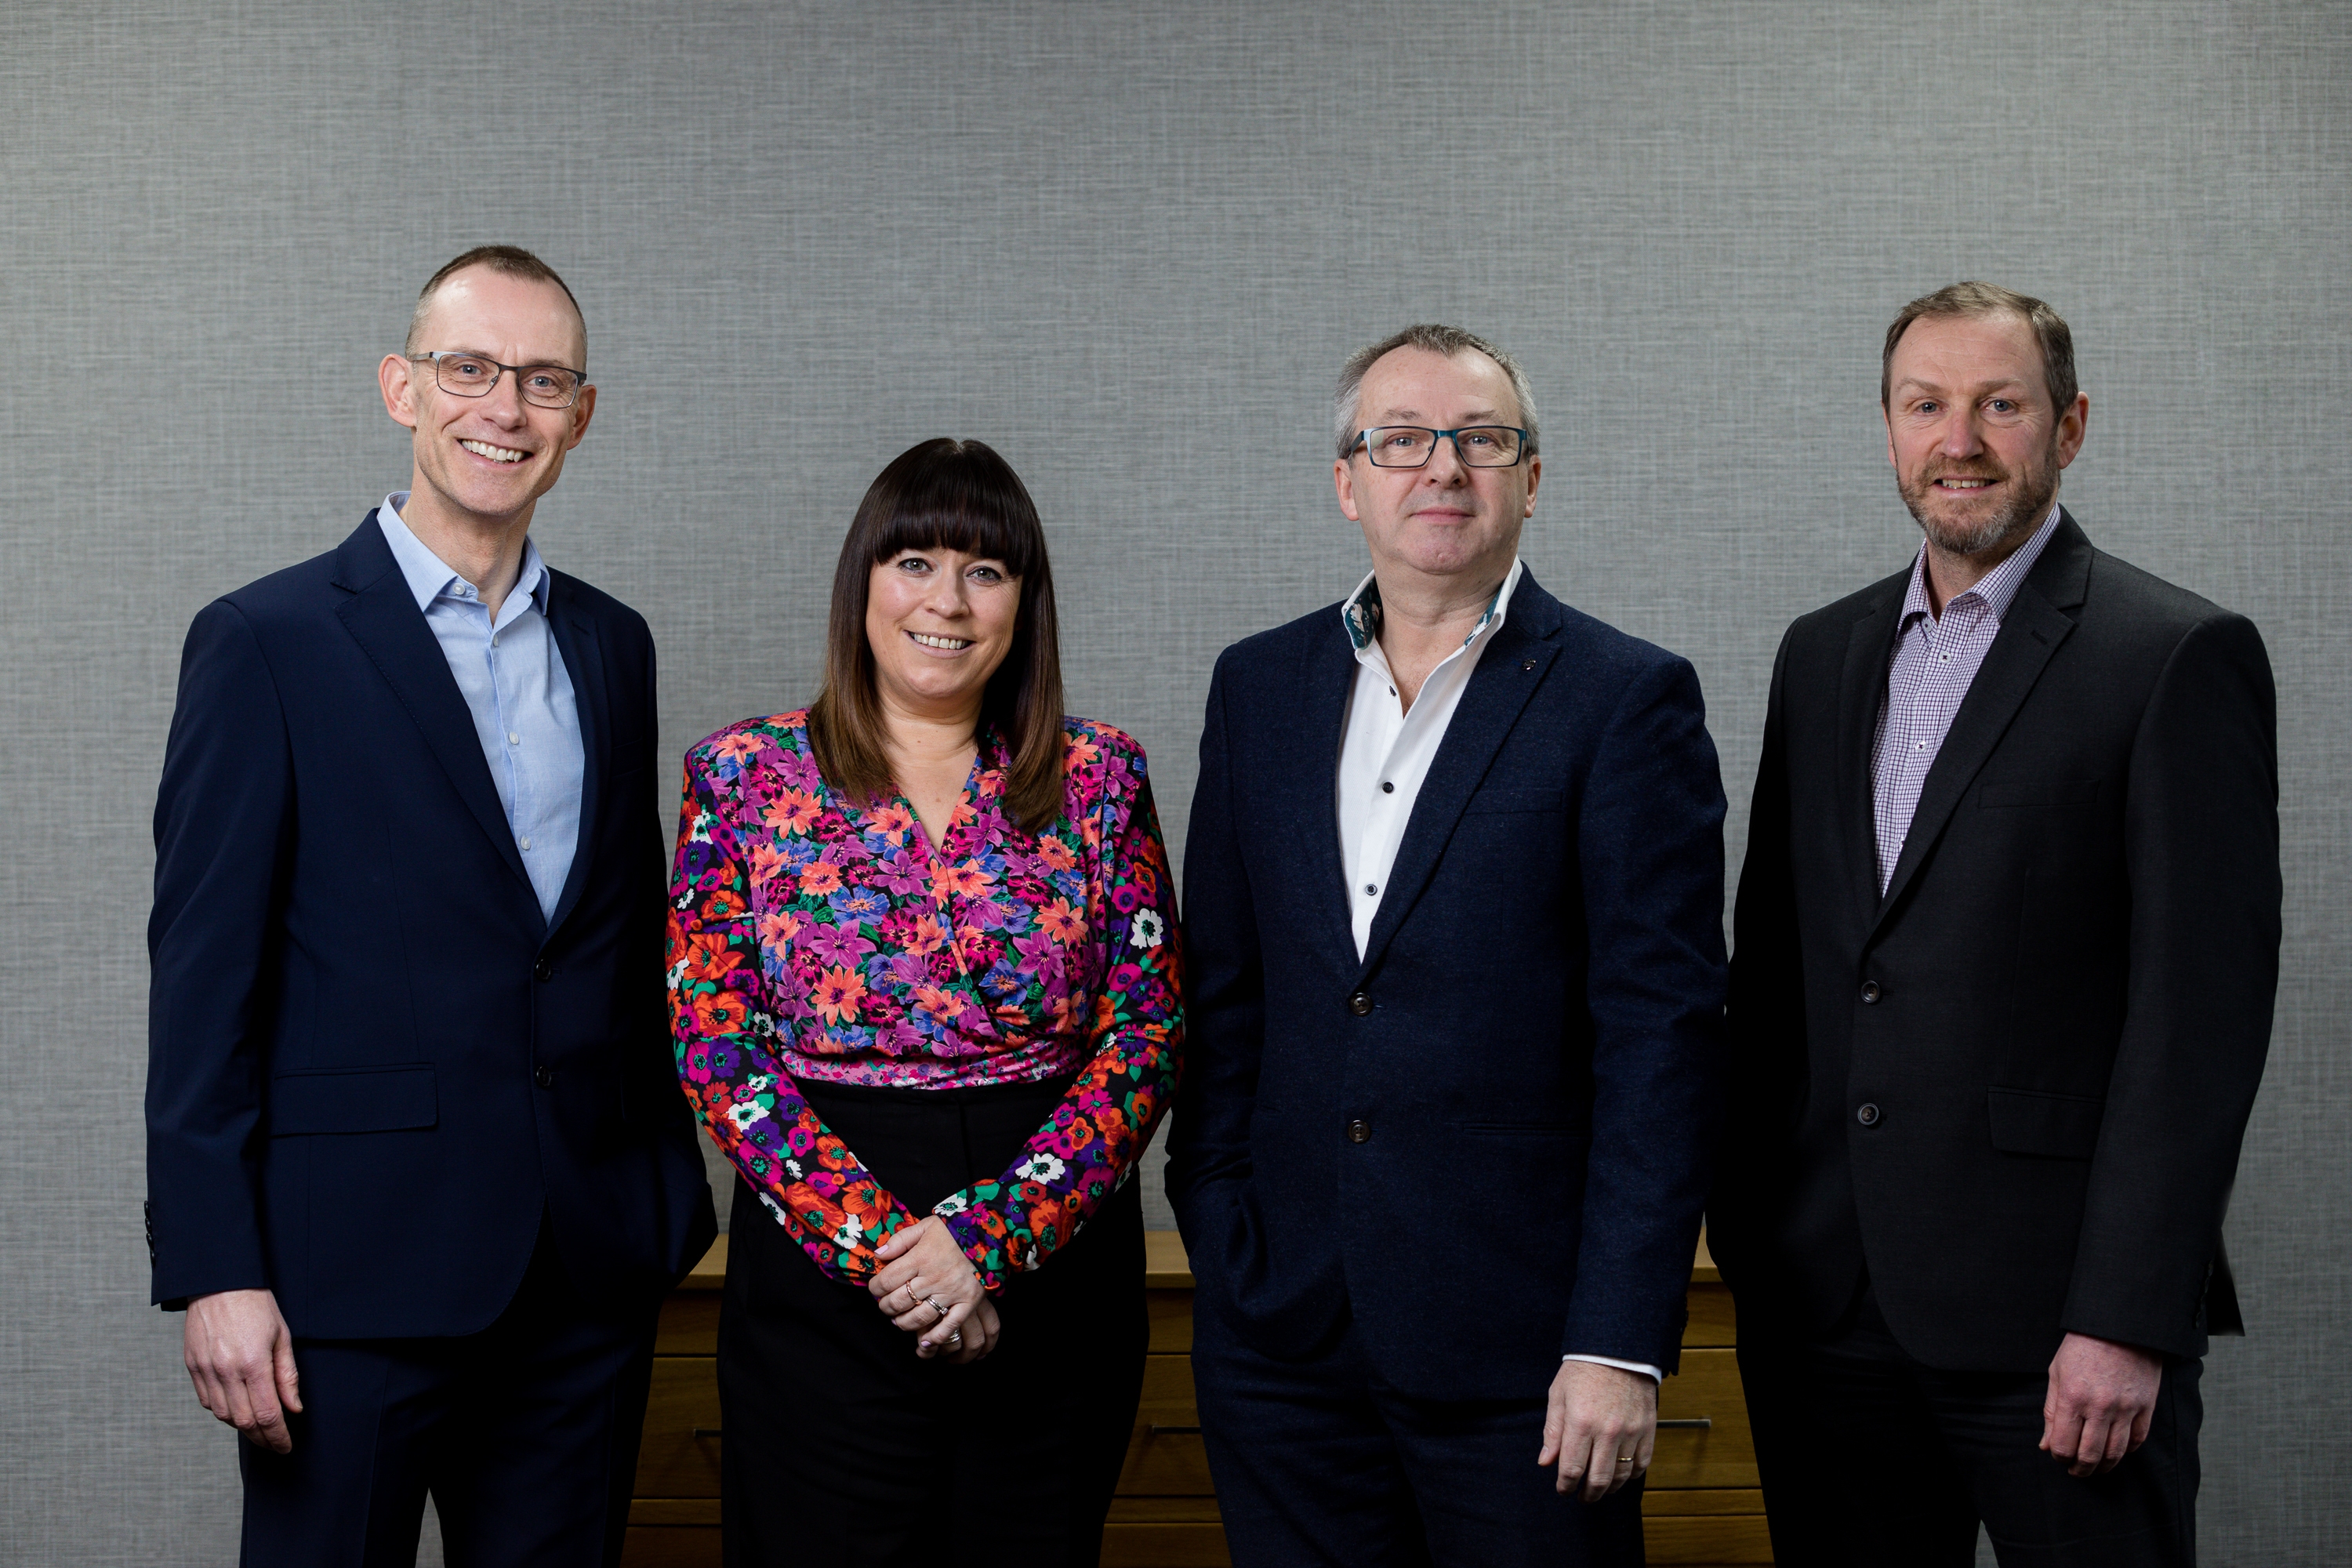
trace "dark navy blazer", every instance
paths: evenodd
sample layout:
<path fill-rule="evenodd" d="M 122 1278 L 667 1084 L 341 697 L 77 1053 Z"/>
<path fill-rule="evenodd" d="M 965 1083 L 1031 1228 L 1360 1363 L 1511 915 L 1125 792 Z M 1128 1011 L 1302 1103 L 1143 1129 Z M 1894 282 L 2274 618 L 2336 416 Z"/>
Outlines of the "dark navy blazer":
<path fill-rule="evenodd" d="M 1561 605 L 1527 575 L 1470 679 L 1418 796 L 1362 959 L 1352 941 L 1335 803 L 1342 724 L 1357 665 L 1336 605 L 1225 650 L 1212 684 L 1186 856 L 1188 1061 L 1170 1146 L 1169 1185 L 1203 1301 L 1259 1351 L 1292 1360 L 1313 1353 L 1350 1317 L 1378 1376 L 1417 1398 L 1527 1398 L 1542 1394 L 1565 1352 L 1675 1367 L 1718 1102 L 1723 989 L 1721 785 L 1695 673 L 1687 662 Z"/>
<path fill-rule="evenodd" d="M 551 573 L 548 620 L 577 696 L 585 762 L 579 846 L 552 921 L 545 918 L 520 861 L 464 699 L 372 512 L 338 550 L 254 583 L 206 606 L 188 634 L 159 797 L 148 1090 L 149 1224 L 157 1302 L 235 1288 L 270 1288 L 298 1336 L 453 1336 L 485 1328 L 514 1296 L 545 1216 L 571 1279 L 586 1300 L 649 1302 L 693 1264 L 716 1231 L 692 1118 L 674 1082 L 663 991 L 664 855 L 652 639 L 639 615 L 573 577 Z"/>

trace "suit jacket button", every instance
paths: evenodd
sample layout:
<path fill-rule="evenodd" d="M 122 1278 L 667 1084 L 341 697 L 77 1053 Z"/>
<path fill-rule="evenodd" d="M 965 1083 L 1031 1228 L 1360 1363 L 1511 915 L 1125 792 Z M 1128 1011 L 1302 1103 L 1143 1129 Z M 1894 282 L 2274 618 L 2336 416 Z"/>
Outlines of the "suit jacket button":
<path fill-rule="evenodd" d="M 1367 1016 L 1373 1009 L 1373 1002 L 1368 993 L 1360 991 L 1351 994 L 1348 1000 L 1348 1008 L 1352 1015 L 1359 1017 Z"/>
<path fill-rule="evenodd" d="M 542 1066 L 535 1069 L 534 1079 L 540 1089 L 551 1089 L 555 1080 L 555 1076 L 551 1068 Z"/>
<path fill-rule="evenodd" d="M 1883 997 L 1884 991 L 1880 984 L 1874 980 L 1865 982 L 1861 988 L 1860 998 L 1865 1004 L 1875 1004 Z"/>
<path fill-rule="evenodd" d="M 554 972 L 551 961 L 541 957 L 535 964 L 533 973 L 540 982 L 551 981 Z"/>
<path fill-rule="evenodd" d="M 1872 1127 L 1878 1123 L 1882 1116 L 1881 1109 L 1874 1102 L 1865 1102 L 1857 1109 L 1856 1115 L 1857 1122 L 1865 1127 Z"/>
<path fill-rule="evenodd" d="M 1369 1142 L 1371 1136 L 1371 1128 L 1367 1121 L 1359 1119 L 1351 1121 L 1347 1124 L 1346 1136 L 1350 1142 L 1360 1144 Z"/>

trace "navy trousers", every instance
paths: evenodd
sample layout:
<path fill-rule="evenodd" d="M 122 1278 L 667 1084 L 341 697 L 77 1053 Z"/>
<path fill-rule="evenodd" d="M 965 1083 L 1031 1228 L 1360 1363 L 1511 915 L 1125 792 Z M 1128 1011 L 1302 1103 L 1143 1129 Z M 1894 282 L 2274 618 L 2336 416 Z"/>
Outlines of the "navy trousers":
<path fill-rule="evenodd" d="M 2105 1475 L 2078 1479 L 2039 1447 L 2047 1375 L 1939 1371 L 1912 1361 L 1893 1337 L 1866 1283 L 1844 1321 L 1821 1341 L 1798 1344 L 1743 1333 L 1739 1355 L 1777 1560 L 1840 1568 L 1970 1568 L 1980 1521 L 2002 1568 L 2188 1568 L 2193 1562 L 2201 1362 L 2168 1362 L 2147 1442 Z"/>
<path fill-rule="evenodd" d="M 449 1568 L 608 1568 L 619 1560 L 648 1387 L 657 1302 L 621 1314 L 583 1310 L 543 1230 L 522 1284 L 502 1316 L 479 1334 L 446 1339 L 295 1342 L 303 1413 L 289 1416 L 293 1452 L 281 1458 L 238 1438 L 245 1497 L 241 1564 L 256 1568 L 414 1568 L 427 1494 L 435 1501 Z"/>
<path fill-rule="evenodd" d="M 1555 1490 L 1556 1468 L 1538 1467 L 1548 1389 L 1537 1387 L 1527 1400 L 1431 1402 L 1408 1398 L 1383 1384 L 1365 1363 L 1351 1327 L 1323 1352 L 1304 1362 L 1278 1361 L 1249 1349 L 1204 1302 L 1195 1311 L 1192 1361 L 1206 1445 L 1234 1568 L 1635 1568 L 1643 1560 L 1638 1482 L 1593 1506 Z"/>

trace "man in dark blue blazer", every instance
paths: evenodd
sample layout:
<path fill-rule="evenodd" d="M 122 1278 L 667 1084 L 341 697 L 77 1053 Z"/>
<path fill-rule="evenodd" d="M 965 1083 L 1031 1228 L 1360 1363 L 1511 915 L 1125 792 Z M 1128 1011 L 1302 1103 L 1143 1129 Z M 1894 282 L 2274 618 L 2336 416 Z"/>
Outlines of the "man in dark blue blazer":
<path fill-rule="evenodd" d="M 387 409 L 414 433 L 414 477 L 336 550 L 215 600 L 190 629 L 158 803 L 148 1118 L 153 1299 L 187 1310 L 184 1358 L 201 1402 L 243 1432 L 246 1564 L 413 1562 L 428 1492 L 454 1562 L 579 1565 L 618 1561 L 660 1297 L 709 1246 L 716 1226 L 689 1114 L 672 1080 L 663 997 L 663 860 L 652 642 L 635 612 L 540 561 L 528 524 L 593 415 L 582 317 L 562 280 L 530 253 L 498 246 L 460 256 L 425 286 L 404 348 L 379 370 Z"/>
<path fill-rule="evenodd" d="M 1374 568 L 1349 600 L 1227 649 L 1213 677 L 1186 855 L 1190 1039 L 1167 1178 L 1199 1288 L 1193 1359 L 1205 1437 L 1236 1564 L 1638 1563 L 1640 1481 L 1654 1436 L 1657 1379 L 1675 1367 L 1718 1102 L 1724 799 L 1695 673 L 1685 661 L 1568 608 L 1538 587 L 1517 557 L 1541 471 L 1526 378 L 1500 348 L 1456 329 L 1417 326 L 1356 354 L 1340 376 L 1336 481 L 1341 509 L 1362 527 Z"/>

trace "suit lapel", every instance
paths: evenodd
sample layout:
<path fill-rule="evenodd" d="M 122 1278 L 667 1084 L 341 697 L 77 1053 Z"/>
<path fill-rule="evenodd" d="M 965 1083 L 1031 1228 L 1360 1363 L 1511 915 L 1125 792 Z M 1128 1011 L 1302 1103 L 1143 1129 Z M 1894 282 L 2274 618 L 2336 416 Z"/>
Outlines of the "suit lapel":
<path fill-rule="evenodd" d="M 572 687 L 582 734 L 583 770 L 576 847 L 548 930 L 559 928 L 578 900 L 589 875 L 602 794 L 611 766 L 611 702 L 594 621 L 571 603 L 564 578 L 550 571 L 547 612 L 551 629 Z"/>
<path fill-rule="evenodd" d="M 1938 837 L 1962 797 L 2017 715 L 2050 660 L 2077 624 L 2064 610 L 2081 605 L 2087 579 L 2091 547 L 2072 519 L 2063 514 L 2060 527 L 2019 589 L 1929 770 L 1901 853 L 1869 931 L 1874 939 Z"/>
<path fill-rule="evenodd" d="M 1845 825 L 1844 843 L 1848 879 L 1862 927 L 1867 930 L 1880 903 L 1877 875 L 1873 746 L 1885 694 L 1894 633 L 1907 586 L 1907 574 L 1893 580 L 1852 627 L 1841 678 L 1835 782 L 1840 821 Z"/>
<path fill-rule="evenodd" d="M 1464 810 L 1559 651 L 1559 617 L 1556 603 L 1536 587 L 1531 574 L 1523 574 L 1520 590 L 1473 671 L 1421 787 L 1388 879 L 1387 890 L 1368 937 L 1358 979 L 1370 973 L 1431 878 Z M 1339 889 L 1343 908 L 1348 889 Z"/>
<path fill-rule="evenodd" d="M 1302 886 L 1317 934 L 1326 944 L 1336 944 L 1343 967 L 1354 959 L 1337 812 L 1337 784 L 1342 736 L 1357 666 L 1345 627 L 1334 611 L 1327 637 L 1316 637 L 1303 660 L 1294 745 L 1286 747 L 1298 771 L 1295 786 L 1279 794 L 1292 803 L 1291 834 L 1301 858 Z"/>
<path fill-rule="evenodd" d="M 338 551 L 336 583 L 352 595 L 337 609 L 339 616 L 415 721 L 432 754 L 525 891 L 530 892 L 530 880 L 516 847 L 469 712 L 441 647 L 421 613 L 372 512 Z M 534 893 L 528 900 L 535 915 L 539 905 Z"/>

